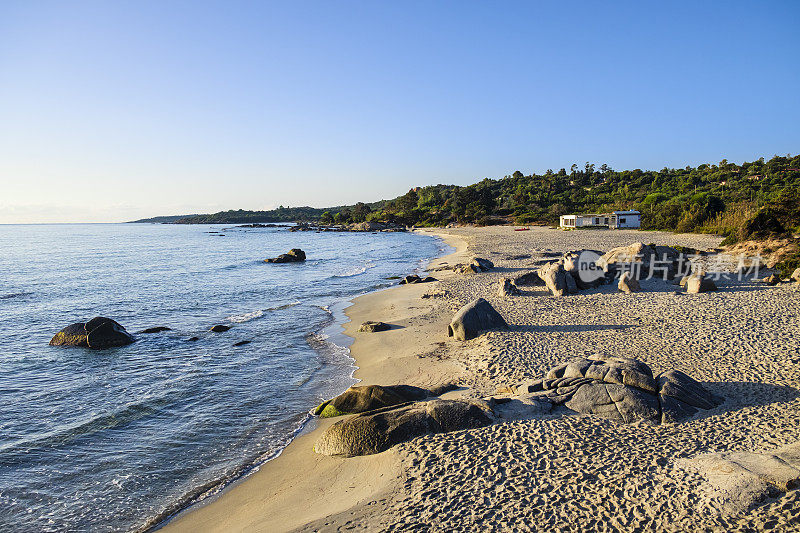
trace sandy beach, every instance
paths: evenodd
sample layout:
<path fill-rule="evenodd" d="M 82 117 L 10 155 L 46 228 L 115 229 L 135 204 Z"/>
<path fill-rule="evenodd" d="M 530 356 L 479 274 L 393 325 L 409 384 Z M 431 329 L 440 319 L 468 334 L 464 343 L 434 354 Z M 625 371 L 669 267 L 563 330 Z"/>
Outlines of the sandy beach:
<path fill-rule="evenodd" d="M 428 387 L 455 380 L 461 387 L 443 398 L 482 398 L 527 379 L 541 377 L 553 366 L 577 357 L 599 354 L 637 358 L 657 372 L 678 368 L 724 399 L 725 403 L 679 424 L 626 424 L 595 416 L 546 416 L 499 421 L 484 428 L 423 436 L 378 454 L 351 458 L 329 457 L 314 453 L 313 444 L 336 419 L 324 419 L 293 441 L 281 455 L 212 500 L 183 513 L 164 526 L 163 531 L 331 531 L 348 530 L 417 531 L 484 530 L 533 531 L 623 531 L 786 530 L 800 527 L 800 498 L 796 490 L 778 494 L 746 513 L 725 514 L 702 476 L 681 466 L 681 460 L 709 452 L 770 450 L 800 440 L 800 293 L 794 285 L 769 286 L 749 281 L 722 281 L 718 292 L 676 295 L 676 285 L 662 280 L 643 280 L 641 293 L 623 294 L 612 284 L 564 297 L 553 297 L 541 287 L 526 287 L 521 295 L 501 298 L 496 291 L 501 280 L 536 268 L 535 261 L 545 254 L 586 248 L 604 250 L 637 242 L 705 249 L 717 248 L 721 239 L 715 236 L 626 230 L 562 231 L 538 227 L 522 232 L 503 227 L 420 230 L 439 235 L 457 251 L 432 262 L 429 268 L 469 261 L 474 255 L 492 260 L 496 269 L 469 276 L 448 271 L 433 272 L 439 282 L 400 286 L 359 297 L 347 311 L 346 334 L 356 339 L 351 349 L 362 384 L 406 384 Z M 511 326 L 509 331 L 490 331 L 471 341 L 456 341 L 447 337 L 447 325 L 458 308 L 479 296 L 487 299 Z M 360 323 L 374 319 L 393 325 L 389 332 L 358 333 Z"/>

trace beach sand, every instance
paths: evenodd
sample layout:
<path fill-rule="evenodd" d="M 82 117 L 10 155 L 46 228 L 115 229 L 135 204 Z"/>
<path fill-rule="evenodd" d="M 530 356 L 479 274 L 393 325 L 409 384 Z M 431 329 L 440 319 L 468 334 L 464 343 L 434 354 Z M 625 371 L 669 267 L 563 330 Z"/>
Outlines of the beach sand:
<path fill-rule="evenodd" d="M 169 531 L 330 531 L 349 530 L 670 531 L 790 529 L 800 527 L 800 491 L 790 491 L 748 512 L 726 517 L 701 475 L 679 468 L 680 459 L 706 452 L 769 449 L 800 440 L 800 293 L 793 285 L 768 286 L 751 282 L 721 282 L 719 292 L 692 295 L 675 293 L 676 286 L 661 280 L 642 281 L 643 292 L 625 295 L 611 284 L 560 299 L 530 286 L 519 296 L 500 298 L 496 292 L 501 279 L 534 269 L 540 252 L 561 252 L 584 248 L 604 250 L 638 241 L 706 249 L 718 247 L 719 237 L 655 232 L 589 230 L 566 232 L 544 228 L 515 233 L 511 227 L 433 229 L 457 250 L 430 266 L 463 262 L 476 255 L 494 261 L 496 270 L 468 276 L 445 271 L 433 274 L 440 282 L 396 287 L 357 298 L 347 312 L 351 320 L 344 332 L 356 339 L 351 349 L 362 384 L 411 384 L 425 387 L 457 379 L 462 388 L 443 397 L 480 397 L 493 394 L 497 388 L 540 376 L 557 363 L 594 353 L 632 357 L 648 363 L 655 373 L 674 368 L 687 373 L 727 400 L 723 405 L 677 425 L 624 424 L 593 416 L 548 416 L 497 423 L 484 428 L 422 437 L 375 455 L 347 459 L 317 455 L 312 446 L 331 419 L 292 441 L 283 454 L 209 502 L 186 511 L 162 528 Z M 448 339 L 447 324 L 458 307 L 478 297 L 487 298 L 511 325 L 510 331 L 487 333 L 468 342 Z M 390 332 L 357 333 L 358 326 L 368 319 L 392 324 Z"/>

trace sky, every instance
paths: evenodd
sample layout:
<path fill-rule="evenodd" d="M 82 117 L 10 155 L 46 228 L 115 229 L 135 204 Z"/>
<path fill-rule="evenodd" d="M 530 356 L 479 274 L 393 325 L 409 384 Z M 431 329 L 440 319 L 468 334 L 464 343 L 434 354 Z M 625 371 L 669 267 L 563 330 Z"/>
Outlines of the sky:
<path fill-rule="evenodd" d="M 4 1 L 0 3 L 0 223 L 125 221 L 149 216 L 307 205 L 321 207 L 392 198 L 415 186 L 441 183 L 468 184 L 520 170 L 526 174 L 591 162 L 618 169 L 680 167 L 724 160 L 740 162 L 800 152 L 800 2 L 651 2 L 289 1 L 285 2 L 197 1 Z"/>

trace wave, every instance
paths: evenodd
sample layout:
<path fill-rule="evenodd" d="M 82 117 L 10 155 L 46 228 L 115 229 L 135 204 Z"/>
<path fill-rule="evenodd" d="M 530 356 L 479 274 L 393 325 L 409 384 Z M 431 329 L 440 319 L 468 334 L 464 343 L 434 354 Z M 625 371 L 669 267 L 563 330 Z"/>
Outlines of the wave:
<path fill-rule="evenodd" d="M 330 276 L 332 278 L 344 278 L 357 276 L 363 274 L 377 265 L 372 261 L 368 261 L 366 264 L 359 266 L 351 268 L 341 273 Z"/>
<path fill-rule="evenodd" d="M 0 466 L 15 462 L 15 455 L 24 460 L 28 455 L 29 451 L 38 448 L 54 448 L 68 444 L 77 439 L 109 429 L 118 428 L 129 423 L 158 412 L 174 400 L 167 395 L 140 402 L 132 402 L 116 410 L 67 427 L 62 427 L 43 435 L 27 439 L 22 439 L 0 446 Z"/>
<path fill-rule="evenodd" d="M 31 294 L 33 293 L 27 292 L 18 292 L 16 293 L 0 294 L 0 300 L 10 299 L 15 298 L 26 296 Z"/>
<path fill-rule="evenodd" d="M 257 310 L 245 313 L 228 316 L 225 320 L 235 323 L 243 323 L 262 317 L 267 312 L 279 311 L 291 308 L 301 303 L 298 299 L 296 301 L 274 307 L 267 308 L 262 310 Z"/>

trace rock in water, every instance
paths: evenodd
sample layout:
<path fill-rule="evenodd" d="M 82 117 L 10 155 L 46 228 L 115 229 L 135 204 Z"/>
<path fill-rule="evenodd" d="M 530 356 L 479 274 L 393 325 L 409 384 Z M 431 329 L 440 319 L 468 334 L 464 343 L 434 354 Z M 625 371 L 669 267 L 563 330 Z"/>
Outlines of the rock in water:
<path fill-rule="evenodd" d="M 407 385 L 384 386 L 378 385 L 369 385 L 365 386 L 354 386 L 338 396 L 321 404 L 315 409 L 314 414 L 323 418 L 333 417 L 348 414 L 361 413 L 423 399 L 433 394 L 426 389 Z"/>
<path fill-rule="evenodd" d="M 96 317 L 85 323 L 75 323 L 63 329 L 52 338 L 49 344 L 53 346 L 71 346 L 86 347 L 94 349 L 103 349 L 127 345 L 132 343 L 136 340 L 118 323 L 111 319 L 103 317 Z"/>
<path fill-rule="evenodd" d="M 690 294 L 694 294 L 715 291 L 717 290 L 717 286 L 713 280 L 707 278 L 702 274 L 698 274 L 690 275 L 686 280 L 686 292 Z"/>
<path fill-rule="evenodd" d="M 390 329 L 390 325 L 382 322 L 370 321 L 362 323 L 358 331 L 361 332 L 377 332 L 386 331 Z"/>
<path fill-rule="evenodd" d="M 216 325 L 212 327 L 211 326 L 210 331 L 213 332 L 217 333 L 224 332 L 225 332 L 231 329 L 231 326 L 223 325 Z"/>
<path fill-rule="evenodd" d="M 283 263 L 302 262 L 306 260 L 306 255 L 304 251 L 300 249 L 291 249 L 288 253 L 282 254 L 275 258 L 269 258 L 264 261 L 270 263 Z"/>
<path fill-rule="evenodd" d="M 631 276 L 629 272 L 624 272 L 621 276 L 618 285 L 618 290 L 627 294 L 635 292 L 639 292 L 641 290 L 640 286 L 639 281 L 635 279 Z"/>
<path fill-rule="evenodd" d="M 148 328 L 139 332 L 139 333 L 144 334 L 149 334 L 158 333 L 166 331 L 171 331 L 171 328 L 162 326 L 156 326 L 158 327 L 154 327 Z"/>
<path fill-rule="evenodd" d="M 478 298 L 461 308 L 454 316 L 448 328 L 448 336 L 453 337 L 457 340 L 468 340 L 478 337 L 481 332 L 493 329 L 508 329 L 508 325 L 501 315 L 493 308 L 489 302 L 482 298 Z"/>
<path fill-rule="evenodd" d="M 315 445 L 315 451 L 323 455 L 351 457 L 379 453 L 388 449 L 395 445 L 429 433 L 439 433 L 481 427 L 491 424 L 490 412 L 486 407 L 463 401 L 433 400 L 425 402 L 417 402 L 360 414 L 339 422 L 328 428 Z"/>
<path fill-rule="evenodd" d="M 501 281 L 498 291 L 498 296 L 503 297 L 508 297 L 518 295 L 522 293 L 510 278 L 506 278 Z"/>

